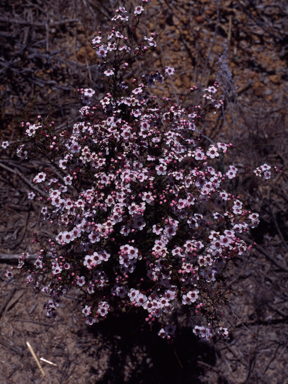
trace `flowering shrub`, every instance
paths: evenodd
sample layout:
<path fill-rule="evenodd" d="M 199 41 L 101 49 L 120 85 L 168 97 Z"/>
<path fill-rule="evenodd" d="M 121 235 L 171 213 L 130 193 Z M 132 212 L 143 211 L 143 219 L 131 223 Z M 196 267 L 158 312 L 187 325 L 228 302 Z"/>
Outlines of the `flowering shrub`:
<path fill-rule="evenodd" d="M 135 60 L 156 46 L 156 35 L 145 36 L 139 44 L 125 34 L 128 17 L 124 7 L 120 6 L 112 20 L 115 25 L 105 39 L 100 31 L 93 41 L 108 92 L 103 98 L 97 101 L 93 89 L 80 89 L 81 98 L 85 105 L 80 109 L 81 119 L 70 129 L 57 130 L 52 122 L 48 123 L 39 119 L 36 124 L 22 123 L 26 137 L 17 148 L 17 156 L 23 160 L 41 155 L 50 161 L 51 167 L 37 174 L 33 180 L 38 189 L 28 192 L 29 199 L 44 200 L 37 191 L 41 187 L 47 195 L 42 212 L 44 219 L 55 225 L 55 238 L 50 240 L 50 249 L 41 249 L 27 280 L 52 296 L 45 306 L 48 316 L 54 314 L 61 295 L 74 286 L 82 291 L 83 316 L 89 326 L 117 310 L 127 311 L 132 307 L 146 313 L 146 322 L 151 325 L 157 318 L 162 326 L 157 335 L 169 339 L 176 331 L 172 315 L 180 306 L 199 316 L 199 321 L 207 325 L 195 326 L 193 333 L 205 339 L 212 338 L 212 330 L 217 324 L 217 305 L 221 302 L 220 283 L 225 260 L 244 253 L 249 247 L 236 235 L 258 225 L 258 214 L 245 210 L 239 198 L 228 192 L 229 184 L 238 175 L 237 167 L 230 165 L 226 173 L 220 171 L 215 160 L 230 149 L 231 144 L 217 143 L 205 146 L 196 130 L 203 114 L 217 111 L 224 101 L 216 99 L 218 83 L 204 90 L 205 107 L 178 105 L 168 97 L 160 99 L 152 95 L 153 87 L 174 75 L 174 68 L 168 67 L 153 74 L 143 74 L 140 83 L 135 78 L 130 84 L 124 83 L 124 76 Z M 135 8 L 131 30 L 134 34 L 146 3 Z M 226 339 L 229 335 L 224 327 L 220 327 L 218 333 Z M 268 178 L 268 165 L 257 170 Z M 43 276 L 48 274 L 49 284 L 43 287 Z M 26 257 L 22 255 L 18 268 L 23 267 Z M 13 278 L 13 271 L 7 271 L 7 278 Z M 2 142 L 2 147 L 7 149 L 9 142 Z M 190 93 L 198 88 L 192 87 Z"/>

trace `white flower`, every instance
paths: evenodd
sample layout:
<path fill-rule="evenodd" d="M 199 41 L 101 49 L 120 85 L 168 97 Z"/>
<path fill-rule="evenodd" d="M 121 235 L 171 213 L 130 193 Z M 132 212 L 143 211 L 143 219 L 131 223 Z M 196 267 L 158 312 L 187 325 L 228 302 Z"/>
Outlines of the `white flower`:
<path fill-rule="evenodd" d="M 90 315 L 91 314 L 91 310 L 89 306 L 87 305 L 85 305 L 85 307 L 82 311 L 82 312 L 86 317 Z"/>
<path fill-rule="evenodd" d="M 2 147 L 5 149 L 9 146 L 9 142 L 7 141 L 3 141 L 2 143 Z"/>
<path fill-rule="evenodd" d="M 46 177 L 46 173 L 44 172 L 40 172 L 33 180 L 34 183 L 39 183 L 45 181 Z"/>
<path fill-rule="evenodd" d="M 67 176 L 62 179 L 64 179 L 64 183 L 67 185 L 72 185 L 72 180 L 73 180 L 71 176 L 69 175 L 67 175 Z"/>
<path fill-rule="evenodd" d="M 34 264 L 36 267 L 37 268 L 43 268 L 43 265 L 42 260 L 38 259 L 34 262 Z"/>
<path fill-rule="evenodd" d="M 161 165 L 156 166 L 155 168 L 158 175 L 166 175 L 167 166 L 166 168 L 166 166 L 161 164 Z"/>
<path fill-rule="evenodd" d="M 77 286 L 78 284 L 81 288 L 85 283 L 85 277 L 83 276 L 79 277 L 77 277 Z"/>
<path fill-rule="evenodd" d="M 229 179 L 233 179 L 236 175 L 237 171 L 237 168 L 233 166 L 230 165 L 229 168 L 228 172 L 225 174 L 227 175 Z"/>
<path fill-rule="evenodd" d="M 35 193 L 31 191 L 32 192 L 28 192 L 28 199 L 34 199 L 35 195 Z"/>
<path fill-rule="evenodd" d="M 93 317 L 87 317 L 86 320 L 86 324 L 89 325 L 93 325 L 96 321 Z"/>
<path fill-rule="evenodd" d="M 175 71 L 175 69 L 171 67 L 167 67 L 165 70 L 165 72 L 169 75 L 173 75 Z"/>
<path fill-rule="evenodd" d="M 104 46 L 100 46 L 102 47 L 99 47 L 98 51 L 96 51 L 96 53 L 99 57 L 103 57 L 103 58 L 107 56 L 107 51 Z"/>
<path fill-rule="evenodd" d="M 104 73 L 106 76 L 110 76 L 114 75 L 114 71 L 111 69 L 107 69 L 109 70 L 104 71 Z"/>
<path fill-rule="evenodd" d="M 101 36 L 96 36 L 96 37 L 92 39 L 92 44 L 96 45 L 97 44 L 101 43 Z"/>
<path fill-rule="evenodd" d="M 84 90 L 84 96 L 92 97 L 95 93 L 95 91 L 93 89 L 89 88 L 85 89 Z"/>
<path fill-rule="evenodd" d="M 137 6 L 134 11 L 134 15 L 140 15 L 144 10 L 145 9 L 141 6 Z"/>
<path fill-rule="evenodd" d="M 14 277 L 14 275 L 12 271 L 7 270 L 5 274 L 3 275 L 6 277 L 10 280 Z"/>

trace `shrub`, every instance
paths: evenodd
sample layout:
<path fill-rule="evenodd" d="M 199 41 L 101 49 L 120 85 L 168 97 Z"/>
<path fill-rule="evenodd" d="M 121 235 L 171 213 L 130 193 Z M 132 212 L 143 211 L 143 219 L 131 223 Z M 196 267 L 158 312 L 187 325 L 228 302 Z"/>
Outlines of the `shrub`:
<path fill-rule="evenodd" d="M 216 113 L 224 101 L 216 99 L 218 83 L 204 90 L 204 106 L 184 105 L 197 87 L 190 88 L 185 100 L 178 104 L 169 97 L 160 98 L 152 94 L 156 86 L 174 75 L 174 69 L 169 67 L 150 74 L 143 74 L 140 81 L 134 79 L 129 84 L 124 82 L 125 75 L 137 58 L 156 48 L 156 35 L 144 36 L 139 44 L 133 38 L 146 2 L 142 6 L 135 7 L 130 36 L 125 34 L 128 17 L 124 7 L 119 7 L 114 17 L 111 32 L 105 39 L 100 31 L 93 41 L 108 93 L 98 101 L 93 89 L 80 89 L 81 99 L 85 105 L 80 109 L 81 119 L 70 129 L 57 129 L 53 123 L 40 119 L 34 124 L 22 123 L 26 138 L 17 144 L 17 155 L 23 160 L 43 156 L 50 162 L 50 168 L 37 174 L 33 180 L 37 188 L 28 192 L 28 198 L 44 201 L 43 217 L 55 226 L 55 238 L 50 240 L 50 248 L 42 247 L 26 281 L 52 296 L 45 307 L 49 316 L 54 315 L 61 296 L 72 287 L 78 287 L 82 294 L 83 314 L 89 326 L 113 312 L 133 309 L 145 313 L 145 320 L 150 325 L 158 319 L 160 337 L 169 338 L 176 333 L 172 315 L 182 306 L 191 316 L 196 315 L 202 326 L 194 326 L 194 333 L 206 339 L 212 337 L 212 330 L 219 325 L 219 307 L 224 299 L 221 288 L 225 260 L 244 253 L 250 247 L 237 235 L 258 224 L 258 214 L 245 210 L 239 198 L 228 192 L 231 180 L 237 177 L 237 167 L 230 165 L 226 173 L 220 171 L 219 160 L 233 144 L 213 143 L 208 146 L 197 132 L 202 116 L 208 113 Z M 219 334 L 226 338 L 228 334 L 226 328 L 220 327 Z M 25 266 L 25 253 L 19 262 L 19 268 Z M 43 276 L 48 276 L 48 284 L 43 286 Z M 13 278 L 13 272 L 7 270 L 7 278 Z M 4 142 L 1 147 L 7 148 L 10 143 Z"/>

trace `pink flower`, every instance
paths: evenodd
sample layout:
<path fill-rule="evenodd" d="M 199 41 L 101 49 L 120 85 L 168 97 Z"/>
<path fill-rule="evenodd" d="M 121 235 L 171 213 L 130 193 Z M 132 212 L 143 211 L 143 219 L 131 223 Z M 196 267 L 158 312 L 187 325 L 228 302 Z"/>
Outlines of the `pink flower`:
<path fill-rule="evenodd" d="M 95 45 L 101 43 L 101 36 L 96 36 L 96 37 L 92 39 L 92 44 Z"/>
<path fill-rule="evenodd" d="M 110 76 L 114 75 L 114 71 L 111 69 L 104 71 L 104 73 L 106 76 Z"/>
<path fill-rule="evenodd" d="M 144 10 L 145 9 L 141 6 L 137 6 L 136 8 L 135 6 L 134 15 L 140 15 Z"/>
<path fill-rule="evenodd" d="M 46 177 L 46 173 L 44 172 L 40 172 L 33 180 L 34 183 L 40 183 L 44 181 L 45 181 Z"/>
<path fill-rule="evenodd" d="M 79 285 L 81 288 L 85 283 L 85 277 L 83 276 L 79 277 L 77 277 L 77 283 L 76 281 L 77 285 Z"/>
<path fill-rule="evenodd" d="M 35 196 L 35 193 L 31 191 L 32 192 L 28 192 L 28 199 L 29 199 L 33 200 Z"/>
<path fill-rule="evenodd" d="M 104 48 L 104 46 L 101 46 L 96 52 L 96 53 L 99 57 L 103 58 L 107 56 L 107 49 Z"/>
<path fill-rule="evenodd" d="M 237 169 L 236 167 L 230 165 L 229 168 L 230 169 L 226 172 L 226 176 L 227 175 L 229 179 L 232 179 L 236 177 Z"/>
<path fill-rule="evenodd" d="M 91 307 L 90 307 L 87 305 L 85 305 L 84 310 L 83 308 L 82 312 L 85 316 L 86 317 L 90 315 L 91 313 Z"/>
<path fill-rule="evenodd" d="M 12 271 L 7 270 L 5 274 L 3 275 L 6 277 L 10 280 L 14 277 L 14 275 Z"/>
<path fill-rule="evenodd" d="M 165 72 L 169 75 L 173 75 L 175 71 L 175 69 L 171 67 L 167 67 L 165 70 Z"/>

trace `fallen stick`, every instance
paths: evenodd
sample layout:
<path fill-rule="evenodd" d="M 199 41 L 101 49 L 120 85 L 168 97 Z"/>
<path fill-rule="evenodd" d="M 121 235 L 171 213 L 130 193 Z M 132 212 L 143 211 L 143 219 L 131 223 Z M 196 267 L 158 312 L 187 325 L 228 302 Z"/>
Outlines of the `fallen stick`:
<path fill-rule="evenodd" d="M 38 366 L 43 376 L 45 376 L 45 373 L 37 357 L 30 344 L 28 343 L 30 342 L 26 342 L 27 345 L 30 351 Z"/>

